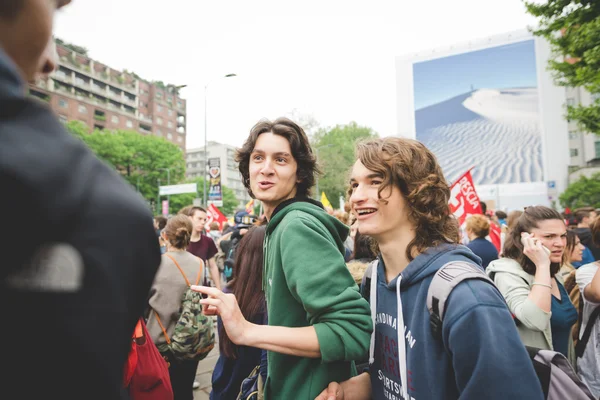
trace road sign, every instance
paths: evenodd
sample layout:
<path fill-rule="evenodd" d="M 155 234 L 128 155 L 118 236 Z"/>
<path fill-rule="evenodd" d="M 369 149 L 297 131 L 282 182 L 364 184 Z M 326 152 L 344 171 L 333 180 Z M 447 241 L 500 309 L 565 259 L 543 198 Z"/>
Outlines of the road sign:
<path fill-rule="evenodd" d="M 213 201 L 208 201 L 208 205 L 213 204 L 218 207 L 222 207 L 223 205 L 223 201 L 221 200 L 215 200 Z"/>
<path fill-rule="evenodd" d="M 169 201 L 167 200 L 163 200 L 162 203 L 162 212 L 163 216 L 167 216 L 169 213 Z"/>
<path fill-rule="evenodd" d="M 191 183 L 189 184 L 184 184 L 165 186 L 159 186 L 159 195 L 163 196 L 166 195 L 170 195 L 186 193 L 197 193 L 197 183 Z"/>

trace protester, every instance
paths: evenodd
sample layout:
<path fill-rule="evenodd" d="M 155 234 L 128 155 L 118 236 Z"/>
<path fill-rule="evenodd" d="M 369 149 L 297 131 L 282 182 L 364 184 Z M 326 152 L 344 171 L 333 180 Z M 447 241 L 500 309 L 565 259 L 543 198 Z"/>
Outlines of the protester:
<path fill-rule="evenodd" d="M 167 218 L 161 215 L 159 216 L 154 217 L 154 227 L 158 238 L 161 251 L 161 254 L 164 254 L 167 250 L 166 243 L 163 241 L 161 233 L 164 228 L 165 227 L 167 222 Z"/>
<path fill-rule="evenodd" d="M 498 252 L 495 246 L 485 238 L 490 234 L 490 222 L 484 215 L 471 215 L 466 220 L 466 232 L 469 238 L 469 242 L 467 246 L 474 254 L 481 258 L 481 265 L 485 270 L 491 261 L 498 259 Z"/>
<path fill-rule="evenodd" d="M 236 298 L 242 314 L 246 320 L 256 324 L 267 325 L 266 303 L 262 289 L 263 243 L 266 227 L 251 227 L 240 241 L 235 262 L 236 277 L 224 288 L 223 293 L 232 293 Z M 249 376 L 253 369 L 261 363 L 261 350 L 257 348 L 236 345 L 228 337 L 219 317 L 218 322 L 220 356 L 212 373 L 212 391 L 209 399 L 218 400 L 236 399 L 243 379 Z M 264 380 L 266 380 L 266 364 L 261 371 Z"/>
<path fill-rule="evenodd" d="M 310 199 L 310 189 L 315 183 L 316 161 L 307 137 L 301 127 L 285 117 L 272 122 L 263 120 L 253 127 L 248 138 L 236 156 L 243 181 L 251 196 L 261 201 L 268 221 L 265 243 L 265 262 L 262 280 L 268 307 L 269 327 L 253 324 L 245 319 L 233 296 L 212 288 L 196 288 L 200 292 L 210 295 L 202 303 L 217 308 L 230 341 L 238 345 L 257 347 L 268 350 L 268 373 L 264 391 L 265 399 L 313 399 L 333 380 L 345 380 L 357 373 L 353 361 L 359 359 L 366 353 L 372 328 L 368 304 L 361 296 L 345 264 L 343 254 L 343 242 L 348 233 L 348 228 L 335 218 L 327 214 L 320 203 Z"/>
<path fill-rule="evenodd" d="M 4 347 L 3 356 L 10 365 L 3 374 L 5 396 L 14 398 L 107 399 L 120 398 L 123 379 L 122 372 L 130 347 L 132 332 L 145 306 L 147 294 L 159 264 L 160 252 L 152 225 L 152 216 L 144 203 L 125 181 L 99 159 L 79 140 L 69 134 L 47 105 L 27 96 L 27 83 L 54 68 L 44 53 L 50 50 L 54 12 L 68 4 L 69 0 L 43 1 L 0 1 L 0 182 L 4 195 L 0 199 L 0 205 L 5 211 L 0 239 L 4 250 L 0 280 L 0 300 L 5 327 L 0 335 Z"/>
<path fill-rule="evenodd" d="M 218 250 L 213 239 L 203 233 L 207 219 L 207 214 L 205 209 L 196 206 L 192 206 L 181 211 L 191 219 L 193 227 L 192 235 L 187 250 L 194 255 L 202 259 L 208 267 L 208 274 L 205 273 L 205 284 L 209 275 L 215 287 L 221 289 L 221 282 L 220 273 L 215 258 L 218 252 Z"/>
<path fill-rule="evenodd" d="M 583 252 L 585 248 L 581 242 L 578 236 L 571 230 L 567 230 L 566 235 L 566 243 L 563 263 L 560 270 L 560 274 L 564 280 L 575 270 L 573 263 L 582 261 Z M 568 293 L 570 291 L 567 289 Z"/>
<path fill-rule="evenodd" d="M 580 333 L 580 341 L 589 323 L 593 323 L 593 327 L 587 343 L 584 348 L 582 356 L 577 359 L 578 373 L 583 382 L 587 384 L 595 398 L 600 398 L 600 320 L 597 316 L 595 321 L 589 321 L 592 315 L 600 306 L 600 273 L 599 262 L 595 262 L 581 267 L 576 271 L 576 279 L 583 301 L 583 309 Z M 596 218 L 591 226 L 592 237 L 594 246 L 600 247 L 600 219 Z"/>
<path fill-rule="evenodd" d="M 369 263 L 376 259 L 377 255 L 373 248 L 375 245 L 370 237 L 362 235 L 357 231 L 354 240 L 354 250 L 351 255 L 350 259 L 347 263 L 348 268 L 352 276 L 357 284 L 360 284 Z"/>
<path fill-rule="evenodd" d="M 189 217 L 178 215 L 169 219 L 165 228 L 162 233 L 163 239 L 167 245 L 167 251 L 162 257 L 161 263 L 150 292 L 149 303 L 151 310 L 148 318 L 147 328 L 153 341 L 160 350 L 162 345 L 168 341 L 163 332 L 163 326 L 169 338 L 173 336 L 176 323 L 179 319 L 182 299 L 188 287 L 185 277 L 192 283 L 197 282 L 201 279 L 204 269 L 204 262 L 198 257 L 186 251 L 192 235 L 193 227 Z M 170 364 L 169 369 L 169 374 L 174 395 L 176 400 L 193 400 L 193 391 L 192 387 L 196 373 L 198 361 L 178 361 L 168 354 L 164 354 Z"/>
<path fill-rule="evenodd" d="M 579 209 L 575 210 L 575 215 L 577 226 L 574 230 L 579 237 L 583 245 L 590 250 L 593 260 L 600 260 L 600 248 L 594 245 L 590 228 L 590 225 L 596 218 L 595 208 L 591 207 L 584 207 Z M 594 262 L 590 259 L 584 257 L 584 262 Z"/>
<path fill-rule="evenodd" d="M 377 241 L 380 251 L 378 266 L 374 270 L 370 282 L 363 287 L 363 293 L 370 299 L 375 327 L 371 343 L 369 371 L 340 384 L 334 382 L 319 396 L 319 400 L 344 399 L 543 399 L 542 389 L 525 349 L 520 341 L 511 316 L 499 292 L 491 283 L 477 279 L 464 281 L 456 286 L 448 299 L 440 339 L 433 336 L 426 301 L 429 285 L 439 268 L 449 262 L 465 262 L 477 267 L 479 261 L 470 250 L 458 244 L 458 225 L 448 206 L 450 190 L 435 156 L 422 144 L 414 140 L 399 138 L 371 139 L 358 145 L 357 152 L 358 160 L 353 167 L 350 181 L 353 212 L 357 215 L 359 232 L 372 237 Z"/>
<path fill-rule="evenodd" d="M 209 229 L 209 234 L 215 243 L 218 243 L 222 235 L 220 230 L 219 223 L 215 221 L 214 221 L 209 225 L 210 231 Z"/>
<path fill-rule="evenodd" d="M 513 230 L 509 233 L 504 250 L 504 258 L 491 262 L 486 271 L 493 280 L 504 297 L 512 313 L 518 321 L 517 328 L 524 344 L 533 347 L 560 352 L 575 366 L 574 350 L 571 334 L 571 328 L 577 319 L 577 312 L 570 299 L 559 271 L 561 267 L 566 244 L 566 226 L 560 214 L 551 208 L 540 206 L 527 207 Z"/>

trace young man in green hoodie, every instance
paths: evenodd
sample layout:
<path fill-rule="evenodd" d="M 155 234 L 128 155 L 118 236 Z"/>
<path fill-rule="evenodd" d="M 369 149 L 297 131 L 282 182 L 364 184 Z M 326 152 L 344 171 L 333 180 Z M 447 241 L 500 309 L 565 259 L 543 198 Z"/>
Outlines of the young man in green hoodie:
<path fill-rule="evenodd" d="M 265 385 L 265 399 L 313 399 L 333 380 L 345 380 L 355 375 L 356 370 L 353 360 L 361 360 L 367 355 L 372 327 L 369 305 L 361 296 L 344 262 L 344 241 L 348 234 L 348 228 L 336 219 L 325 212 L 321 204 L 308 198 L 318 168 L 307 137 L 301 127 L 285 117 L 272 121 L 262 121 L 255 125 L 244 145 L 238 152 L 239 169 L 247 189 L 252 197 L 262 201 L 268 224 L 264 247 L 263 289 L 266 295 L 269 326 L 254 325 L 244 319 L 233 295 L 225 294 L 214 288 L 197 287 L 198 291 L 210 295 L 202 303 L 217 309 L 228 335 L 235 344 L 268 349 L 268 375 Z"/>

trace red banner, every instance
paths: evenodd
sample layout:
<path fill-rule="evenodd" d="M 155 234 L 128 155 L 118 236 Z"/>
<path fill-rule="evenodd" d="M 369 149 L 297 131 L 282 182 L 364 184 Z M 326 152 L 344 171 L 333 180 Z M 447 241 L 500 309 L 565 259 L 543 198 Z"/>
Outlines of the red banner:
<path fill-rule="evenodd" d="M 227 218 L 225 216 L 214 204 L 210 204 L 207 211 L 207 220 L 206 224 L 207 228 L 212 222 L 218 222 L 219 224 L 220 229 L 222 229 L 224 223 L 227 222 Z"/>
<path fill-rule="evenodd" d="M 451 194 L 449 203 L 451 211 L 457 218 L 461 227 L 468 216 L 476 214 L 482 214 L 481 204 L 478 196 L 475 190 L 470 169 L 451 186 Z"/>

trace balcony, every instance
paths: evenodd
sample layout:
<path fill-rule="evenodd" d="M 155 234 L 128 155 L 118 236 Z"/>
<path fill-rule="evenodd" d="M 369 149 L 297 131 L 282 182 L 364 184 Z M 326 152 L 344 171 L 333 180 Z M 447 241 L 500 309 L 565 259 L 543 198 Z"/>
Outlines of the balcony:
<path fill-rule="evenodd" d="M 176 130 L 177 133 L 185 135 L 185 128 L 183 127 L 178 127 Z"/>
<path fill-rule="evenodd" d="M 95 71 L 90 65 L 83 64 L 79 62 L 72 56 L 64 56 L 60 58 L 60 64 L 72 69 L 79 73 L 88 77 L 103 81 L 103 83 L 112 85 L 124 91 L 126 91 L 132 94 L 136 94 L 136 88 L 135 81 L 126 84 L 123 80 L 104 72 Z"/>

